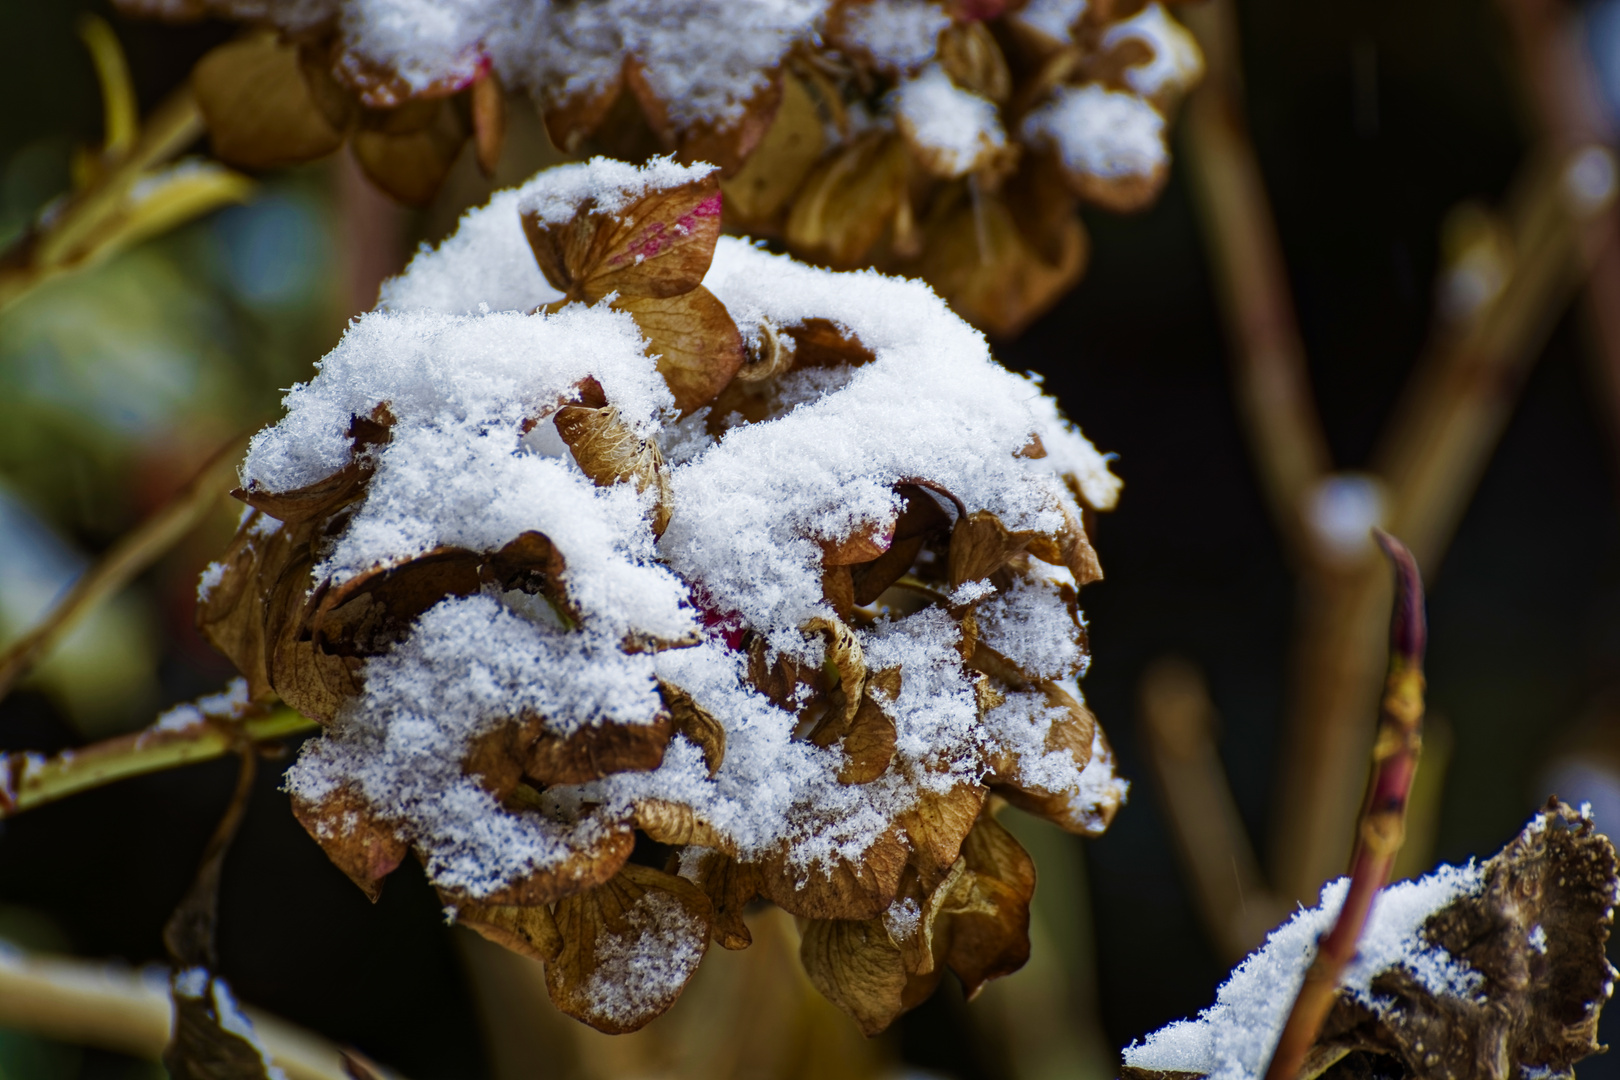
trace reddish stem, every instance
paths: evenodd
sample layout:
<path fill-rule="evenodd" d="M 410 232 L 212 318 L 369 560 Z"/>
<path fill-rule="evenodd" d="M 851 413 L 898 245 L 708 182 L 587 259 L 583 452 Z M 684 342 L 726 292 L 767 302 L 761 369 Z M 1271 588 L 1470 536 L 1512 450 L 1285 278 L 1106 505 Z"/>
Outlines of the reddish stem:
<path fill-rule="evenodd" d="M 1396 592 L 1390 627 L 1390 655 L 1369 782 L 1359 821 L 1347 896 L 1333 927 L 1319 942 L 1318 954 L 1308 970 L 1265 1076 L 1267 1080 L 1296 1080 L 1332 1004 L 1340 979 L 1354 957 L 1376 896 L 1387 883 L 1403 837 L 1406 807 L 1421 748 L 1424 682 L 1422 668 L 1427 636 L 1422 582 L 1413 556 L 1398 539 L 1376 530 L 1377 540 L 1396 570 Z"/>

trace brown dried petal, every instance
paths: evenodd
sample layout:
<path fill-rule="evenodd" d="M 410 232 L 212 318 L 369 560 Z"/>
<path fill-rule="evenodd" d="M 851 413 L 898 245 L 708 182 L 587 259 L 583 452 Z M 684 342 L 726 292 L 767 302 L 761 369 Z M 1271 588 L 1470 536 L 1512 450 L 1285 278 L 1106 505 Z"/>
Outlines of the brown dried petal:
<path fill-rule="evenodd" d="M 902 138 L 874 131 L 828 157 L 812 171 L 800 188 L 785 224 L 785 238 L 792 249 L 839 269 L 859 265 L 884 232 L 905 194 L 908 182 L 909 156 Z"/>
<path fill-rule="evenodd" d="M 867 522 L 854 527 L 847 536 L 836 540 L 820 540 L 824 566 L 840 566 L 869 562 L 886 552 L 894 540 L 896 520 L 892 519 L 885 522 Z"/>
<path fill-rule="evenodd" d="M 955 23 L 943 31 L 939 40 L 938 61 L 955 84 L 999 104 L 1005 104 L 1011 96 L 1012 82 L 1006 59 L 992 32 L 983 20 Z"/>
<path fill-rule="evenodd" d="M 469 135 L 456 110 L 439 99 L 412 102 L 381 116 L 370 114 L 350 142 L 357 162 L 370 180 L 397 201 L 413 206 L 425 206 L 433 199 L 460 153 Z"/>
<path fill-rule="evenodd" d="M 577 153 L 583 140 L 597 129 L 621 94 L 623 85 L 622 70 L 607 81 L 579 92 L 561 104 L 545 108 L 543 118 L 549 138 L 555 147 L 570 155 Z"/>
<path fill-rule="evenodd" d="M 927 229 L 924 249 L 917 270 L 962 316 L 993 335 L 1013 337 L 1070 290 L 1084 269 L 1089 246 L 1079 219 L 1069 214 L 1050 224 L 1045 252 L 1033 244 L 1018 227 L 1003 198 L 986 195 L 932 221 Z"/>
<path fill-rule="evenodd" d="M 728 211 L 744 223 L 761 224 L 772 220 L 785 207 L 821 154 L 825 141 L 824 123 L 812 97 L 801 80 L 790 74 L 781 80 L 781 99 L 769 128 L 741 169 L 722 183 Z"/>
<path fill-rule="evenodd" d="M 961 981 L 966 995 L 971 1000 L 988 980 L 1019 970 L 1029 957 L 1029 904 L 1034 892 L 1035 874 L 1033 862 L 1018 842 L 988 815 L 983 816 L 963 846 L 967 868 L 944 905 L 939 933 L 949 936 L 944 949 L 944 960 Z"/>
<path fill-rule="evenodd" d="M 853 331 L 829 319 L 814 317 L 783 327 L 780 332 L 793 341 L 793 367 L 825 367 L 860 366 L 875 359 L 875 353 L 863 344 Z"/>
<path fill-rule="evenodd" d="M 408 852 L 408 844 L 389 826 L 375 818 L 368 802 L 350 789 L 343 788 L 316 804 L 295 796 L 292 800 L 293 814 L 332 862 L 375 903 L 380 896 L 384 878 L 399 866 Z"/>
<path fill-rule="evenodd" d="M 467 596 L 479 591 L 481 556 L 464 548 L 443 547 L 395 565 L 377 567 L 325 590 L 310 615 L 307 627 L 317 647 L 327 654 L 349 656 L 373 655 L 394 642 L 419 616 L 447 596 Z"/>
<path fill-rule="evenodd" d="M 374 451 L 389 441 L 394 418 L 387 404 L 377 405 L 369 417 L 352 416 L 348 432 L 352 447 L 350 459 L 343 467 L 324 479 L 303 487 L 284 492 L 271 492 L 253 485 L 232 492 L 233 496 L 277 519 L 290 524 L 323 520 L 338 510 L 363 497 L 375 462 Z"/>
<path fill-rule="evenodd" d="M 695 846 L 730 850 L 731 842 L 711 824 L 703 819 L 689 805 L 662 799 L 642 799 L 635 804 L 634 822 L 648 837 L 657 842 L 678 847 Z"/>
<path fill-rule="evenodd" d="M 901 948 L 892 940 L 881 918 L 858 920 L 811 920 L 804 929 L 800 947 L 800 959 L 809 980 L 821 993 L 857 1022 L 864 1034 L 872 1036 L 886 1029 L 904 1010 L 903 997 L 909 979 Z"/>
<path fill-rule="evenodd" d="M 551 911 L 545 905 L 495 905 L 472 903 L 463 903 L 456 906 L 456 920 L 491 941 L 519 954 L 544 962 L 552 962 L 561 950 L 562 942 Z"/>
<path fill-rule="evenodd" d="M 703 854 L 698 862 L 697 883 L 709 898 L 713 909 L 712 937 L 714 941 L 730 951 L 744 949 L 752 943 L 751 933 L 743 918 L 744 909 L 760 892 L 759 870 L 754 865 L 740 862 L 724 852 L 716 851 Z"/>
<path fill-rule="evenodd" d="M 974 828 L 985 802 L 987 790 L 978 784 L 963 782 L 942 793 L 922 790 L 915 805 L 898 816 L 897 822 L 904 831 L 912 852 L 910 863 L 917 871 L 924 889 L 931 890 L 942 881 L 961 854 L 964 840 Z"/>
<path fill-rule="evenodd" d="M 836 680 L 843 702 L 843 718 L 847 721 L 853 719 L 862 702 L 867 673 L 862 646 L 853 629 L 840 620 L 817 616 L 805 623 L 804 631 L 826 633 L 827 647 L 824 670 Z"/>
<path fill-rule="evenodd" d="M 683 735 L 703 751 L 711 778 L 717 774 L 724 760 L 726 744 L 726 730 L 712 714 L 697 704 L 690 694 L 671 683 L 660 681 L 659 689 L 670 715 L 673 732 Z"/>
<path fill-rule="evenodd" d="M 359 669 L 362 661 L 357 657 L 328 654 L 314 641 L 310 623 L 323 596 L 313 580 L 314 553 L 306 549 L 294 555 L 271 589 L 266 606 L 266 638 L 268 649 L 268 673 L 276 693 L 284 702 L 306 716 L 324 723 L 330 722 L 344 702 L 360 693 Z"/>
<path fill-rule="evenodd" d="M 748 99 L 740 116 L 722 128 L 702 121 L 678 128 L 669 120 L 667 108 L 644 78 L 641 67 L 633 61 L 626 66 L 626 81 L 640 104 L 650 126 L 667 148 L 675 150 L 682 162 L 709 162 L 718 166 L 723 177 L 735 176 L 767 135 L 782 98 L 781 75 L 779 71 L 769 72 L 767 81 Z"/>
<path fill-rule="evenodd" d="M 607 824 L 585 843 L 574 842 L 567 856 L 558 862 L 535 870 L 526 876 L 484 897 L 461 896 L 448 890 L 440 890 L 450 902 L 458 906 L 529 906 L 550 904 L 594 888 L 610 880 L 624 868 L 634 847 L 634 830 L 627 824 Z"/>
<path fill-rule="evenodd" d="M 823 598 L 833 609 L 840 619 L 847 621 L 853 617 L 855 605 L 854 582 L 850 567 L 846 565 L 824 566 L 821 573 Z"/>
<path fill-rule="evenodd" d="M 566 224 L 551 225 L 532 213 L 522 216 L 527 238 L 548 281 L 569 298 L 595 302 L 614 290 L 624 298 L 676 296 L 697 289 L 711 262 L 720 227 L 722 201 L 717 174 L 670 189 L 651 192 L 615 216 L 599 212 L 589 198 Z"/>
<path fill-rule="evenodd" d="M 669 1008 L 679 996 L 707 950 L 711 909 L 706 895 L 686 879 L 630 863 L 612 880 L 592 891 L 564 899 L 556 906 L 555 920 L 563 944 L 555 960 L 546 965 L 546 982 L 553 1000 L 562 1011 L 611 1035 L 637 1030 Z"/>
<path fill-rule="evenodd" d="M 723 304 L 706 287 L 698 286 L 680 295 L 669 297 L 633 297 L 617 301 L 613 306 L 631 313 L 648 342 L 648 351 L 658 357 L 656 367 L 669 387 L 681 412 L 686 414 L 713 402 L 741 368 L 747 354 L 743 338 Z"/>
<path fill-rule="evenodd" d="M 661 764 L 672 730 L 668 713 L 661 713 L 649 723 L 641 724 L 606 721 L 583 726 L 566 736 L 548 732 L 540 737 L 529 750 L 524 772 L 547 786 L 586 783 L 618 772 L 654 770 Z"/>
<path fill-rule="evenodd" d="M 562 407 L 555 415 L 555 427 L 562 440 L 567 444 L 580 468 L 599 486 L 609 486 L 626 481 L 632 482 L 638 492 L 654 491 L 652 527 L 655 536 L 661 535 L 669 522 L 672 500 L 667 472 L 655 441 L 639 436 L 619 419 L 618 410 L 612 406 L 595 408 L 574 405 Z"/>
<path fill-rule="evenodd" d="M 213 154 L 229 164 L 252 169 L 267 169 L 306 162 L 327 155 L 340 147 L 347 133 L 346 125 L 332 123 L 303 72 L 298 48 L 267 35 L 235 40 L 214 49 L 197 62 L 190 84 L 210 134 Z"/>
<path fill-rule="evenodd" d="M 949 582 L 953 590 L 966 582 L 984 580 L 1006 565 L 1011 558 L 1024 550 L 1034 534 L 1026 531 L 1009 531 L 994 512 L 980 510 L 959 519 L 952 530 L 949 551 Z"/>
<path fill-rule="evenodd" d="M 894 901 L 909 854 L 893 828 L 877 839 L 872 846 L 854 860 L 835 855 L 831 863 L 802 868 L 789 861 L 785 847 L 766 857 L 760 864 L 761 892 L 778 906 L 795 915 L 819 919 L 875 919 Z"/>
<path fill-rule="evenodd" d="M 505 96 L 499 80 L 493 71 L 488 71 L 473 83 L 470 92 L 470 108 L 477 163 L 484 176 L 492 177 L 497 167 L 504 145 L 506 131 Z"/>
<path fill-rule="evenodd" d="M 224 570 L 216 584 L 199 599 L 196 622 L 201 633 L 234 664 L 247 681 L 250 700 L 263 700 L 273 693 L 268 667 L 269 655 L 266 634 L 267 605 L 274 585 L 297 552 L 308 548 L 314 532 L 313 525 L 284 526 L 266 534 L 262 531 L 264 511 L 254 510 L 246 516 L 225 553 L 218 560 Z"/>
<path fill-rule="evenodd" d="M 1065 501 L 1060 507 L 1066 522 L 1056 537 L 1042 536 L 1033 537 L 1026 546 L 1029 553 L 1046 562 L 1068 568 L 1079 587 L 1102 579 L 1103 575 L 1099 560 L 1079 517 Z"/>

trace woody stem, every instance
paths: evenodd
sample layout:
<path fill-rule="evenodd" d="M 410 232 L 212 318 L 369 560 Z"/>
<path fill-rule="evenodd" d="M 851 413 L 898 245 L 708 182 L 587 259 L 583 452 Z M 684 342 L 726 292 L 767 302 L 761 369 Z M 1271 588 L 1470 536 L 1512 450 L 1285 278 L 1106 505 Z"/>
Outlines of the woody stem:
<path fill-rule="evenodd" d="M 1267 1072 L 1265 1080 L 1295 1080 L 1328 1012 L 1343 973 L 1353 959 L 1376 896 L 1387 882 L 1403 837 L 1407 802 L 1419 759 L 1424 708 L 1423 660 L 1426 643 L 1426 622 L 1421 578 L 1411 552 L 1393 537 L 1379 531 L 1377 540 L 1396 568 L 1396 591 L 1389 635 L 1389 661 L 1373 753 L 1372 770 L 1358 825 L 1348 891 L 1332 930 L 1323 937 L 1288 1018 Z"/>

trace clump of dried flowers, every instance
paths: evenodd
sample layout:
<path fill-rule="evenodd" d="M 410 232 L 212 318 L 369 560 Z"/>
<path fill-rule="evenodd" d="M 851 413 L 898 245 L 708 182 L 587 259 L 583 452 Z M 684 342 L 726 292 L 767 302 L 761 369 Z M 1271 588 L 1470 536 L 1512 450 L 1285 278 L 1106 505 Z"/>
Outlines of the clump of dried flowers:
<path fill-rule="evenodd" d="M 725 177 L 730 222 L 743 231 L 780 237 L 795 254 L 835 267 L 875 265 L 924 277 L 966 318 L 995 333 L 1015 333 L 1052 303 L 1082 274 L 1088 243 L 1075 207 L 1081 200 L 1118 212 L 1152 203 L 1167 176 L 1166 119 L 1203 70 L 1198 46 L 1157 0 L 756 0 L 740 4 L 711 0 L 488 0 L 450 5 L 418 0 L 311 0 L 274 6 L 253 0 L 119 0 L 127 12 L 172 17 L 219 15 L 253 22 L 266 32 L 222 46 L 199 62 L 193 83 L 220 157 L 248 168 L 319 158 L 350 140 L 361 167 L 383 188 L 408 203 L 430 199 L 470 136 L 487 171 L 498 157 L 504 128 L 502 86 L 528 92 L 557 146 L 568 153 L 600 151 L 633 161 L 670 150 L 686 161 L 716 161 Z"/>
<path fill-rule="evenodd" d="M 1119 481 L 1033 380 L 999 368 L 983 340 L 923 284 L 874 274 L 821 271 L 719 235 L 722 196 L 717 171 L 658 159 L 644 169 L 602 159 L 552 170 L 468 213 L 458 232 L 384 288 L 381 308 L 356 320 L 313 379 L 289 392 L 286 418 L 254 439 L 241 475 L 248 511 L 233 545 L 201 583 L 202 629 L 242 670 L 253 698 L 276 695 L 325 726 L 287 776 L 297 815 L 338 866 L 370 894 L 414 850 L 454 919 L 544 963 L 551 994 L 563 1010 L 605 1031 L 631 1031 L 670 1007 L 712 941 L 746 947 L 745 906 L 762 897 L 805 919 L 802 958 L 814 983 L 870 1032 L 929 995 L 948 967 L 970 991 L 1025 962 L 1033 864 L 992 812 L 1004 800 L 1085 835 L 1104 830 L 1127 790 L 1076 681 L 1088 659 L 1076 590 L 1101 574 L 1082 519 L 1115 503 Z"/>

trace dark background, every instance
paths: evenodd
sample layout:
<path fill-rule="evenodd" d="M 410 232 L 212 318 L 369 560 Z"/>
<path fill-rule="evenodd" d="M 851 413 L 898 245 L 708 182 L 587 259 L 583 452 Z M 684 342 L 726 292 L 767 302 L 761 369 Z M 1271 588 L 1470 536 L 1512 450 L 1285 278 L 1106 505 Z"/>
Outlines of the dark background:
<path fill-rule="evenodd" d="M 1240 809 L 1262 853 L 1272 814 L 1293 612 L 1293 583 L 1259 491 L 1228 387 L 1226 346 L 1188 193 L 1179 170 L 1156 208 L 1135 218 L 1088 215 L 1095 251 L 1086 280 L 1064 303 L 998 354 L 1011 367 L 1038 371 L 1127 483 L 1120 509 L 1102 520 L 1097 544 L 1108 578 L 1084 592 L 1095 658 L 1085 689 L 1136 788 L 1107 837 L 1087 844 L 1103 1027 L 1116 1047 L 1209 1004 L 1225 971 L 1195 923 L 1135 729 L 1135 687 L 1148 662 L 1174 652 L 1204 667 L 1222 720 L 1221 749 Z M 1496 8 L 1480 0 L 1304 4 L 1251 0 L 1239 4 L 1249 116 L 1279 229 L 1322 417 L 1339 467 L 1362 466 L 1428 333 L 1441 219 L 1462 199 L 1499 200 L 1528 145 L 1530 126 L 1514 77 L 1506 26 Z M 1438 829 L 1437 857 L 1451 862 L 1497 850 L 1545 796 L 1538 779 L 1594 701 L 1620 679 L 1620 451 L 1578 308 L 1557 325 L 1431 590 L 1430 704 L 1450 720 L 1457 739 Z M 480 1075 L 484 1067 L 476 1016 L 436 901 L 409 863 L 374 908 L 335 871 L 292 819 L 269 767 L 225 872 L 221 964 L 242 998 L 355 1045 L 419 1080 Z M 160 927 L 186 885 L 232 782 L 233 765 L 220 763 L 107 787 L 0 825 L 0 899 L 42 944 L 141 963 L 161 958 Z M 0 0 L 0 162 L 41 140 L 96 141 L 101 110 L 91 69 L 70 29 L 79 5 Z M 1001 1075 L 995 1054 L 973 1042 L 957 999 L 945 994 L 902 1021 L 899 1043 L 915 1064 L 961 1078 Z M 212 24 L 177 30 L 116 20 L 144 102 L 152 102 L 230 29 Z M 163 695 L 171 702 L 216 688 L 229 673 L 187 634 L 185 612 L 164 619 Z M 0 747 L 57 750 L 80 740 L 44 695 L 21 691 L 0 705 Z M 58 523 L 90 551 L 105 546 L 140 508 L 132 501 L 99 524 L 69 517 Z M 85 1054 L 79 1076 L 146 1075 L 111 1055 Z M 340 318 L 314 328 L 302 368 L 335 340 Z M 265 384 L 243 413 L 269 418 L 279 382 Z M 1620 1060 L 1596 1058 L 1580 1067 L 1581 1077 L 1620 1076 Z"/>

